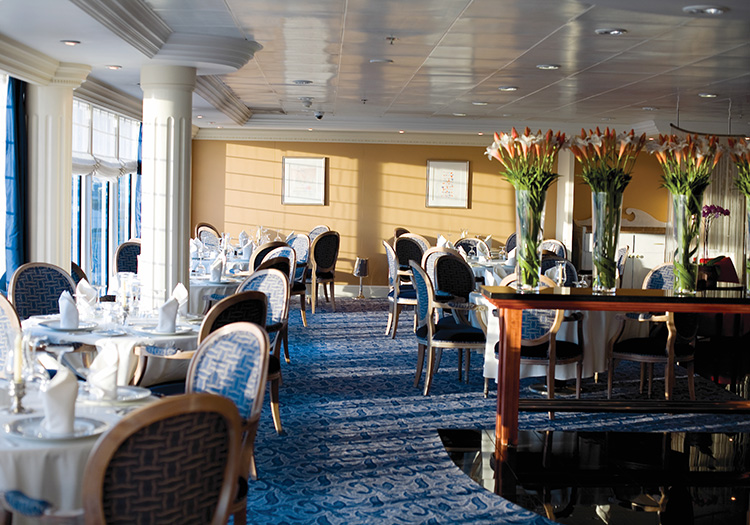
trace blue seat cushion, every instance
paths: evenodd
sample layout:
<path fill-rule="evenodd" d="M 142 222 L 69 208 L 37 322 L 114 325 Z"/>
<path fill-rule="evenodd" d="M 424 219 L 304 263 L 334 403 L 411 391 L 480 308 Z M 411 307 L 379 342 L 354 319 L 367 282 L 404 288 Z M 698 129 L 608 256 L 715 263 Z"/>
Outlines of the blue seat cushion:
<path fill-rule="evenodd" d="M 451 293 L 440 290 L 435 290 L 435 299 L 439 302 L 446 302 L 452 300 L 454 297 Z"/>
<path fill-rule="evenodd" d="M 402 287 L 399 291 L 399 298 L 406 299 L 412 299 L 416 300 L 416 292 L 413 288 L 409 287 Z M 388 298 L 392 300 L 393 298 L 394 292 L 392 289 L 388 294 Z"/>
<path fill-rule="evenodd" d="M 437 341 L 448 342 L 481 343 L 486 341 L 485 334 L 481 329 L 468 325 L 458 323 L 451 317 L 443 317 L 436 325 L 432 340 Z M 427 327 L 424 326 L 417 329 L 416 334 L 418 339 L 423 339 L 427 337 Z"/>

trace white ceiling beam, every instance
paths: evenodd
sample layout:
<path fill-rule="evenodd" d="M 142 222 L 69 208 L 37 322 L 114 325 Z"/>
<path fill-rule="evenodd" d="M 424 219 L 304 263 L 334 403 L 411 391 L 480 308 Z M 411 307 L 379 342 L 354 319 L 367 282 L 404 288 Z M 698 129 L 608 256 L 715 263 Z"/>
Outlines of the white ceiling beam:
<path fill-rule="evenodd" d="M 232 119 L 232 121 L 239 125 L 243 125 L 252 117 L 252 112 L 235 94 L 218 76 L 199 76 L 196 80 L 196 85 L 195 92 L 220 111 Z"/>
<path fill-rule="evenodd" d="M 136 98 L 126 94 L 108 85 L 92 78 L 87 80 L 73 92 L 75 97 L 95 105 L 115 112 L 116 113 L 141 121 L 142 119 L 142 101 Z"/>

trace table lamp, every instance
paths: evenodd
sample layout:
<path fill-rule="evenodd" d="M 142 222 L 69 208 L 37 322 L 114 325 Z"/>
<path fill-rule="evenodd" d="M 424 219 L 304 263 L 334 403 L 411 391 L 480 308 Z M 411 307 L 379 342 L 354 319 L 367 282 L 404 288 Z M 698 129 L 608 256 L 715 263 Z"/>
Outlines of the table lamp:
<path fill-rule="evenodd" d="M 359 277 L 359 293 L 356 299 L 364 299 L 363 290 L 363 278 L 368 276 L 369 272 L 369 262 L 368 258 L 363 258 L 357 257 L 356 262 L 355 260 L 353 275 Z"/>

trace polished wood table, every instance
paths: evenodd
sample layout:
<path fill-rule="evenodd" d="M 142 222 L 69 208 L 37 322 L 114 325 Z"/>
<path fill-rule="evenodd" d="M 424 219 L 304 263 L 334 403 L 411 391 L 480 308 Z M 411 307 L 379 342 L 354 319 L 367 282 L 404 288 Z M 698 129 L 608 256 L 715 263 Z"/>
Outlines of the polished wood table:
<path fill-rule="evenodd" d="M 500 348 L 498 370 L 496 425 L 496 457 L 501 457 L 503 447 L 516 446 L 518 437 L 518 407 L 525 410 L 602 412 L 615 411 L 640 412 L 701 412 L 740 411 L 750 413 L 750 401 L 722 402 L 720 406 L 713 402 L 692 401 L 688 403 L 650 400 L 646 403 L 634 401 L 582 400 L 534 400 L 529 403 L 519 402 L 520 384 L 519 380 L 522 316 L 523 309 L 548 309 L 653 312 L 667 311 L 675 312 L 724 313 L 750 313 L 750 301 L 742 290 L 710 290 L 699 292 L 693 296 L 679 296 L 664 290 L 618 289 L 615 295 L 597 295 L 589 288 L 545 288 L 536 293 L 521 294 L 511 287 L 483 286 L 481 292 L 500 312 Z"/>

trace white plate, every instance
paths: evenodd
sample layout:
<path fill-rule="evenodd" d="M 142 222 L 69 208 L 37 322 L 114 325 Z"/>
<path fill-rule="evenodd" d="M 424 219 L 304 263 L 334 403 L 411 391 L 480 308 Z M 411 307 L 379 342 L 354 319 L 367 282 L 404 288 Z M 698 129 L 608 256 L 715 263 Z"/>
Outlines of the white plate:
<path fill-rule="evenodd" d="M 124 330 L 118 329 L 102 329 L 98 330 L 94 330 L 93 333 L 99 335 L 107 336 L 112 337 L 122 336 L 128 334 Z"/>
<path fill-rule="evenodd" d="M 155 325 L 150 327 L 139 327 L 134 329 L 134 331 L 140 333 L 153 336 L 170 336 L 187 335 L 195 332 L 192 327 L 183 328 L 179 328 L 174 332 L 161 332 L 157 331 Z"/>
<path fill-rule="evenodd" d="M 86 438 L 100 434 L 110 427 L 107 423 L 93 419 L 80 417 L 76 417 L 74 423 L 74 430 L 72 434 L 61 434 L 51 433 L 42 427 L 42 422 L 45 417 L 31 417 L 16 420 L 4 425 L 5 432 L 10 436 L 35 440 L 53 441 L 60 440 L 81 439 Z"/>
<path fill-rule="evenodd" d="M 131 402 L 144 399 L 151 395 L 150 390 L 141 387 L 131 386 L 117 386 L 117 398 L 113 400 L 94 398 L 92 391 L 91 393 L 83 382 L 80 385 L 77 401 L 89 405 L 106 405 L 116 403 L 120 403 Z"/>
<path fill-rule="evenodd" d="M 91 323 L 79 322 L 78 328 L 64 328 L 60 327 L 60 320 L 51 320 L 49 321 L 44 321 L 39 323 L 39 325 L 58 331 L 71 332 L 78 332 L 91 331 L 99 325 L 96 323 Z"/>

